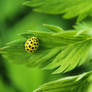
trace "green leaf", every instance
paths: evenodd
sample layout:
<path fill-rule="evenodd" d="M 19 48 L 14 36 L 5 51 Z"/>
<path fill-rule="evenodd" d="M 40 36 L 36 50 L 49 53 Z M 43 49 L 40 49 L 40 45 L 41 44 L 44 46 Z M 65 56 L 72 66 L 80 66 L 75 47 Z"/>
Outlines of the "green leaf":
<path fill-rule="evenodd" d="M 89 15 L 91 15 L 92 13 L 91 14 L 92 10 L 92 0 L 85 0 L 85 3 L 84 0 L 66 0 L 68 1 L 62 0 L 52 0 L 54 1 L 50 0 L 29 0 L 31 1 L 27 1 L 23 4 L 25 5 L 33 7 L 33 10 L 39 12 L 41 12 L 51 14 L 64 14 L 64 18 L 68 19 L 71 18 L 78 16 L 78 18 L 77 22 L 79 22 Z"/>
<path fill-rule="evenodd" d="M 67 72 L 73 69 L 77 66 L 83 64 L 89 57 L 91 45 L 91 41 L 89 40 L 90 41 L 86 41 L 82 43 L 75 44 L 71 46 L 69 46 L 58 54 L 56 58 L 54 59 L 52 63 L 47 66 L 47 70 L 49 68 L 50 69 L 54 69 L 52 68 L 60 67 L 53 73 Z M 45 68 L 46 70 L 46 67 Z"/>
<path fill-rule="evenodd" d="M 28 32 L 20 34 L 24 39 L 21 38 L 20 40 L 14 41 L 10 43 L 7 44 L 7 46 L 3 47 L 0 52 L 3 56 L 9 60 L 14 62 L 19 63 L 25 64 L 30 67 L 36 67 L 34 66 L 40 67 L 44 69 L 50 69 L 57 68 L 57 70 L 52 73 L 54 73 L 67 72 L 82 64 L 87 60 L 90 55 L 90 51 L 92 44 L 92 36 L 88 34 L 89 32 L 89 30 L 83 32 L 77 36 L 75 35 L 80 31 L 74 31 L 70 30 L 72 31 L 62 31 L 57 33 L 53 32 L 38 32 Z M 40 41 L 40 45 L 38 51 L 34 53 L 29 53 L 25 51 L 24 47 L 25 41 L 29 38 L 33 36 L 36 36 L 39 40 Z M 52 26 L 49 27 L 52 28 Z"/>
<path fill-rule="evenodd" d="M 44 84 L 34 91 L 32 92 L 88 92 L 87 89 L 89 87 L 90 83 L 89 81 L 91 75 L 92 77 L 92 72 L 87 72 L 79 75 L 67 77 L 62 78 L 51 82 L 47 83 Z M 92 82 L 92 79 L 91 80 Z"/>
<path fill-rule="evenodd" d="M 63 32 L 65 31 L 61 28 L 57 26 L 47 24 L 43 24 L 44 27 L 46 27 L 54 32 Z"/>
<path fill-rule="evenodd" d="M 84 19 L 89 15 L 90 15 L 91 12 L 87 11 L 89 12 L 85 12 L 79 15 L 77 19 L 77 23 L 78 23 Z"/>

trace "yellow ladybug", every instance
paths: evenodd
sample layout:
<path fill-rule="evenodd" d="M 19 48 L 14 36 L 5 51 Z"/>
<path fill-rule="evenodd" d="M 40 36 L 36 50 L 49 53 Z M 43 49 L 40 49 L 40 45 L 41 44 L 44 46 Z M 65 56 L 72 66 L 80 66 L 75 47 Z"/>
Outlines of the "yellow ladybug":
<path fill-rule="evenodd" d="M 33 52 L 37 51 L 37 50 L 39 46 L 39 41 L 37 37 L 32 37 L 28 39 L 25 43 L 25 50 L 28 52 Z"/>

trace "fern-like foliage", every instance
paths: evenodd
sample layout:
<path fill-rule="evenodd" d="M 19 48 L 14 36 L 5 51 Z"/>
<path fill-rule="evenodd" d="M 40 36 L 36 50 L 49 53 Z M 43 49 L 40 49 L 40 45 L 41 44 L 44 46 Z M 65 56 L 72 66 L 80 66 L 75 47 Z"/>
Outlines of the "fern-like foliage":
<path fill-rule="evenodd" d="M 92 14 L 92 0 L 84 0 L 86 1 L 82 0 L 66 0 L 68 1 L 62 0 L 31 0 L 29 1 L 28 1 L 24 3 L 25 5 L 33 7 L 33 9 L 34 11 L 46 13 L 51 14 L 64 14 L 64 18 L 68 19 L 71 18 L 78 16 L 77 22 L 78 22 L 82 20 L 89 15 L 91 16 Z"/>
<path fill-rule="evenodd" d="M 90 84 L 89 79 L 91 82 L 92 80 L 90 80 L 90 76 L 92 79 L 92 72 L 86 72 L 88 73 L 84 73 L 76 76 L 67 77 L 59 79 L 55 81 L 50 82 L 43 85 L 36 90 L 32 92 L 89 92 L 87 88 L 88 88 Z"/>
<path fill-rule="evenodd" d="M 33 31 L 29 32 L 20 34 L 23 38 L 20 39 L 20 40 L 12 42 L 7 44 L 7 46 L 3 47 L 0 52 L 2 53 L 2 55 L 11 61 L 13 61 L 19 63 L 27 64 L 28 66 L 33 67 L 37 66 L 42 68 L 43 69 L 52 69 L 57 68 L 53 73 L 67 72 L 73 69 L 78 66 L 82 65 L 85 61 L 87 62 L 91 57 L 92 39 L 92 34 L 90 34 L 90 30 L 88 28 L 80 32 L 82 29 L 80 31 L 74 30 L 65 31 L 61 28 L 56 26 L 48 25 L 44 25 L 53 31 L 51 32 L 31 32 Z M 25 51 L 24 47 L 25 41 L 29 38 L 33 36 L 35 36 L 39 39 L 40 43 L 39 50 L 37 52 L 33 53 L 29 53 Z M 56 28 L 56 33 L 55 31 Z"/>

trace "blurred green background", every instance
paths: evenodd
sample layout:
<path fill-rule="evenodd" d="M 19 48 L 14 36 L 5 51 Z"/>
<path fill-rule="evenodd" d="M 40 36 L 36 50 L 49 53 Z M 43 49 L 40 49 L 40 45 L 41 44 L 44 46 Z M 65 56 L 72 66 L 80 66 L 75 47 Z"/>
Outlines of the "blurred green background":
<path fill-rule="evenodd" d="M 37 31 L 50 31 L 41 25 L 44 24 L 50 24 L 59 26 L 65 29 L 71 29 L 73 24 L 74 23 L 70 21 L 72 20 L 65 20 L 61 18 L 61 15 L 52 15 L 44 14 L 33 12 L 31 8 L 23 5 L 24 1 L 27 1 L 25 0 L 0 0 L 0 12 L 1 10 L 0 17 L 0 47 L 3 47 L 6 43 L 20 38 L 18 35 L 20 33 L 25 32 L 30 30 Z M 32 69 L 24 65 L 20 65 L 12 63 L 7 60 L 5 60 L 0 54 L 0 92 L 31 92 L 35 89 L 37 88 L 42 84 L 51 80 L 57 79 L 58 78 L 62 76 L 60 75 L 51 75 L 50 72 L 52 71 L 41 71 L 40 69 L 36 68 L 34 68 Z"/>

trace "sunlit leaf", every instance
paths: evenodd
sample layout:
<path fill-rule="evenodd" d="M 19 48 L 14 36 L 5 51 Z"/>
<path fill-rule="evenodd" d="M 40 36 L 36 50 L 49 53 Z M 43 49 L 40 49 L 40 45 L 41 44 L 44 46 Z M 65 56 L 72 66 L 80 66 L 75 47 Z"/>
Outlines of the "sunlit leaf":
<path fill-rule="evenodd" d="M 30 67 L 36 67 L 34 66 L 41 67 L 44 69 L 52 69 L 57 68 L 53 73 L 67 72 L 82 64 L 86 61 L 87 61 L 89 56 L 90 56 L 90 51 L 92 44 L 91 34 L 90 36 L 88 33 L 90 31 L 85 31 L 80 34 L 77 37 L 76 34 L 80 31 L 74 31 L 70 30 L 72 31 L 62 31 L 57 33 L 53 32 L 39 32 L 41 31 L 35 32 L 30 31 L 25 33 L 20 34 L 24 39 L 21 38 L 21 39 L 7 44 L 7 46 L 3 47 L 1 51 L 0 51 L 3 55 L 5 57 L 11 61 L 18 63 L 22 63 L 25 64 Z M 29 53 L 25 51 L 24 47 L 25 41 L 29 38 L 33 36 L 36 36 L 39 40 L 39 48 L 37 52 L 33 53 Z"/>
<path fill-rule="evenodd" d="M 78 18 L 77 22 L 81 21 L 82 20 L 89 15 L 91 15 L 92 13 L 91 14 L 92 10 L 92 0 L 85 0 L 85 3 L 84 0 L 70 0 L 64 1 L 66 0 L 52 0 L 54 1 L 50 0 L 29 0 L 31 1 L 27 1 L 24 3 L 25 5 L 33 7 L 33 9 L 34 11 L 46 13 L 51 14 L 64 14 L 64 18 L 68 19 L 71 18 L 78 16 Z"/>
<path fill-rule="evenodd" d="M 89 79 L 92 74 L 92 72 L 86 72 L 88 73 L 79 74 L 81 75 L 67 77 L 56 80 L 51 82 L 47 83 L 44 84 L 34 91 L 32 92 L 88 92 L 87 89 L 90 84 Z"/>

